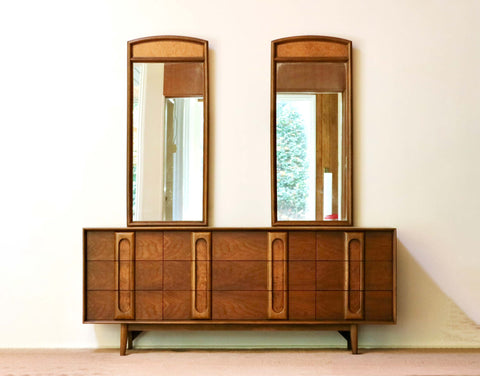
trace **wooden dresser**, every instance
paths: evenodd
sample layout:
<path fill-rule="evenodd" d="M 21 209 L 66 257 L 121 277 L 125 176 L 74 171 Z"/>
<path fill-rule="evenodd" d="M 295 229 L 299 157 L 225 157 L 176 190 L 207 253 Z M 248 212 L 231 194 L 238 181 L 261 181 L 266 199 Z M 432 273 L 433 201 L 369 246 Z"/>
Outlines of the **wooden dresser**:
<path fill-rule="evenodd" d="M 179 227 L 119 228 L 84 229 L 84 323 L 121 323 L 121 340 L 120 353 L 125 354 L 127 347 L 132 347 L 134 338 L 142 331 L 160 329 L 166 325 L 196 328 L 221 328 L 238 326 L 253 328 L 271 326 L 285 329 L 303 327 L 338 330 L 346 339 L 353 353 L 357 353 L 357 324 L 393 324 L 396 320 L 396 229 L 372 229 L 349 227 L 322 228 L 306 227 L 243 228 Z"/>

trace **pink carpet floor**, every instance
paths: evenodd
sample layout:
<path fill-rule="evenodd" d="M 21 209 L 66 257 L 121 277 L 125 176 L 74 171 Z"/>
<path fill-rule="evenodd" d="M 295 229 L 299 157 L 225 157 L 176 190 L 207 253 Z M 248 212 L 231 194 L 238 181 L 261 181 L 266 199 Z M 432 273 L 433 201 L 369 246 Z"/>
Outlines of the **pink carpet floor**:
<path fill-rule="evenodd" d="M 0 353 L 0 376 L 119 376 L 126 375 L 145 376 L 152 375 L 173 376 L 196 375 L 200 376 L 271 375 L 279 376 L 288 375 L 350 375 L 415 376 L 471 375 L 480 376 L 480 349 L 462 350 L 361 350 L 361 354 L 353 355 L 345 350 L 309 350 L 207 351 L 136 350 L 128 352 L 128 356 L 120 357 L 117 350 L 37 350 L 2 349 Z"/>

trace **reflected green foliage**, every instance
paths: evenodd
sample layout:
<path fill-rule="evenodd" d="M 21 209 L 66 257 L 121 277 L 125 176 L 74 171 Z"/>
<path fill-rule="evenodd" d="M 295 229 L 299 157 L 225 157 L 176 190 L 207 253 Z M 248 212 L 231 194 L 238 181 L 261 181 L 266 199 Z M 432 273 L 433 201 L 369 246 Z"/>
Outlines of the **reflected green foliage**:
<path fill-rule="evenodd" d="M 307 188 L 308 161 L 306 152 L 307 148 L 307 138 L 306 138 L 304 121 L 291 105 L 277 101 L 277 122 L 276 126 L 277 154 L 277 214 L 279 220 L 299 220 L 305 218 L 306 205 L 306 201 L 308 193 Z"/>

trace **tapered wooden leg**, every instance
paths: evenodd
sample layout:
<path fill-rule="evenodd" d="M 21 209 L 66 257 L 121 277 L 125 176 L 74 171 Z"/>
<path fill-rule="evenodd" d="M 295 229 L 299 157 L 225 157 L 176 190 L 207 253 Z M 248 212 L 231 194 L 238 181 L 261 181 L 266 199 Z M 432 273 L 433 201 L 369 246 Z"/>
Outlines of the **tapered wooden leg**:
<path fill-rule="evenodd" d="M 350 336 L 350 340 L 351 344 L 352 354 L 358 354 L 358 326 L 354 324 L 352 326 L 351 324 Z"/>
<path fill-rule="evenodd" d="M 128 340 L 128 328 L 127 324 L 121 324 L 120 341 L 120 355 L 122 356 L 126 355 L 126 351 Z"/>
<path fill-rule="evenodd" d="M 133 332 L 127 331 L 127 350 L 129 350 L 133 349 L 133 337 L 132 333 Z"/>

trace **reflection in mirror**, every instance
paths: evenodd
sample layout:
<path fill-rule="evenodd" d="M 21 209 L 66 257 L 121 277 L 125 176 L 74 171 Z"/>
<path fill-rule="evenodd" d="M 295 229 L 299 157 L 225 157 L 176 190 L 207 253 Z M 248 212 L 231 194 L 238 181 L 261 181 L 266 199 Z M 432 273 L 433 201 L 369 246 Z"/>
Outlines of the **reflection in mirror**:
<path fill-rule="evenodd" d="M 162 225 L 172 226 L 179 225 L 207 225 L 208 169 L 208 42 L 200 39 L 177 36 L 155 36 L 128 41 L 128 112 L 127 123 L 128 129 L 127 158 L 127 222 L 129 226 Z"/>
<path fill-rule="evenodd" d="M 272 225 L 299 224 L 351 224 L 351 169 L 350 165 L 351 153 L 350 62 L 351 42 L 336 38 L 308 36 L 279 39 L 272 42 L 272 124 Z"/>
<path fill-rule="evenodd" d="M 340 218 L 338 213 L 342 213 L 341 203 L 342 187 L 342 93 L 277 93 L 276 121 L 277 146 L 277 212 L 278 220 L 286 221 L 305 220 L 314 221 L 320 219 L 331 220 Z"/>
<path fill-rule="evenodd" d="M 203 173 L 203 110 L 202 81 L 203 63 L 133 63 L 133 200 L 132 209 L 133 219 L 137 221 L 202 221 Z M 179 87 L 180 81 L 174 77 L 179 73 L 188 72 L 191 77 L 196 75 L 197 79 L 189 82 L 188 89 Z M 173 89 L 170 84 L 174 79 L 177 83 Z"/>

